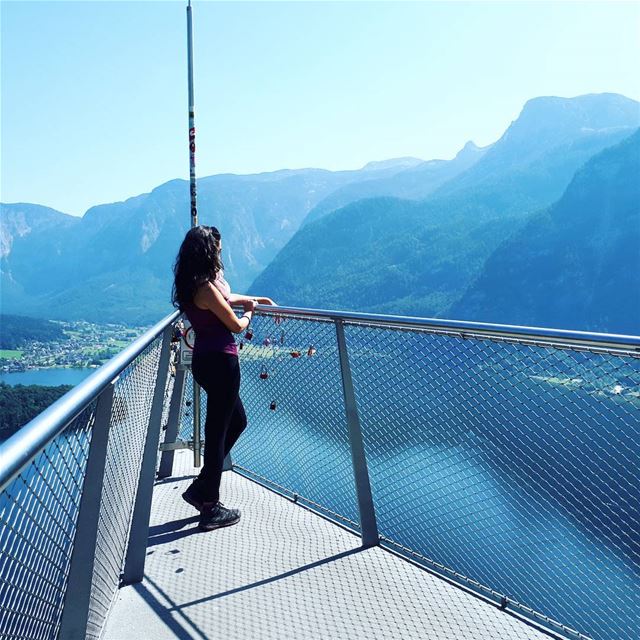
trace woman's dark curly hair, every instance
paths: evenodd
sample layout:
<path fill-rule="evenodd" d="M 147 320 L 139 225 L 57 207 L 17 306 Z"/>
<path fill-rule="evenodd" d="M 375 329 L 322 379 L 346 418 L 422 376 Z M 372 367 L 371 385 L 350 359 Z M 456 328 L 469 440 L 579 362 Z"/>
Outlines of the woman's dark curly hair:
<path fill-rule="evenodd" d="M 207 226 L 195 226 L 188 231 L 181 245 L 173 268 L 174 276 L 172 295 L 173 305 L 183 311 L 186 304 L 191 303 L 198 288 L 207 281 L 214 281 L 219 271 L 223 269 L 220 255 L 221 237 L 219 232 L 215 227 Z"/>

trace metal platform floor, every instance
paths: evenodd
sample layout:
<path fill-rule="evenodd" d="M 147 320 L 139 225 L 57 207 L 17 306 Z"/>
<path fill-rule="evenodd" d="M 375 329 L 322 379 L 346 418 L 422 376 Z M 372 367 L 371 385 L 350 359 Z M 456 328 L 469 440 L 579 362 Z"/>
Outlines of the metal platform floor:
<path fill-rule="evenodd" d="M 441 640 L 548 640 L 549 636 L 516 618 L 380 548 L 361 549 L 358 537 L 234 472 L 223 473 L 221 497 L 226 504 L 242 509 L 242 519 L 237 525 L 212 532 L 198 532 L 196 512 L 179 497 L 195 473 L 190 452 L 176 452 L 175 476 L 158 482 L 154 491 L 144 582 L 120 589 L 103 633 L 105 640 L 234 639 L 339 639 L 343 638 Z"/>

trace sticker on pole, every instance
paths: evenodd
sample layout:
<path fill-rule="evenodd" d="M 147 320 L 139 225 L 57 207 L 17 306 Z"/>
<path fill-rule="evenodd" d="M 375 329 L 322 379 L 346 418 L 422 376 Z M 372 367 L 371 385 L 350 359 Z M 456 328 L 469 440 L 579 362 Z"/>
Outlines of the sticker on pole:
<path fill-rule="evenodd" d="M 189 369 L 191 366 L 193 353 L 193 349 L 195 342 L 195 333 L 192 326 L 186 326 L 181 335 L 180 346 L 180 366 Z"/>

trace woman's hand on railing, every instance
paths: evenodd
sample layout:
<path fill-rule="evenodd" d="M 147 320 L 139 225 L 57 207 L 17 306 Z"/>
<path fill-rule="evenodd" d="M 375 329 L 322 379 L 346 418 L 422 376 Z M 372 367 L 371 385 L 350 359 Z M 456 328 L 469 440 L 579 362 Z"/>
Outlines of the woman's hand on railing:
<path fill-rule="evenodd" d="M 245 313 L 248 312 L 253 312 L 255 308 L 257 303 L 256 300 L 252 299 L 242 300 L 242 306 Z"/>

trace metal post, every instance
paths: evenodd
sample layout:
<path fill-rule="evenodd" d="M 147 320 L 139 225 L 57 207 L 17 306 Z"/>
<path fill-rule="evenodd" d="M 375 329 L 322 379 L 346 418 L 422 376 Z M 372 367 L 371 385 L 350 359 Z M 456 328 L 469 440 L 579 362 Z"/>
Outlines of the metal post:
<path fill-rule="evenodd" d="M 83 484 L 67 586 L 59 633 L 59 637 L 68 640 L 84 640 L 87 634 L 91 590 L 98 531 L 100 509 L 115 383 L 111 382 L 98 397 L 85 476 Z"/>
<path fill-rule="evenodd" d="M 187 42 L 188 64 L 188 100 L 189 130 L 189 156 L 190 178 L 191 227 L 198 226 L 198 221 L 196 201 L 196 183 L 195 160 L 195 124 L 194 101 L 193 78 L 193 51 L 192 28 L 192 16 L 191 1 L 189 1 L 187 8 Z"/>
<path fill-rule="evenodd" d="M 193 435 L 194 457 L 194 467 L 201 467 L 201 398 L 200 387 L 194 379 L 193 382 L 193 416 L 194 430 Z"/>
<path fill-rule="evenodd" d="M 339 319 L 335 319 L 336 331 L 346 414 L 355 484 L 359 509 L 362 541 L 364 548 L 379 545 L 379 538 L 374 505 L 372 497 L 370 482 L 362 435 L 347 350 L 343 322 Z"/>
<path fill-rule="evenodd" d="M 185 384 L 186 372 L 184 368 L 177 369 L 171 398 L 167 427 L 165 434 L 165 443 L 172 443 L 176 442 L 179 431 L 181 411 L 183 400 Z M 158 478 L 165 478 L 171 476 L 173 471 L 174 450 L 163 450 L 158 472 Z"/>
<path fill-rule="evenodd" d="M 191 0 L 189 0 L 187 8 L 187 42 L 188 64 L 188 99 L 189 121 L 189 159 L 190 181 L 191 224 L 192 228 L 198 225 L 197 203 L 196 199 L 195 142 L 194 84 L 193 79 L 193 51 L 192 18 Z M 200 408 L 199 404 L 200 394 L 199 387 L 194 379 L 193 388 L 193 416 L 194 432 L 193 436 L 194 446 L 194 466 L 198 468 L 201 464 L 200 439 Z"/>
<path fill-rule="evenodd" d="M 189 123 L 189 154 L 191 221 L 191 227 L 198 226 L 196 190 L 195 152 L 196 148 L 195 139 L 195 116 L 193 70 L 193 45 L 191 0 L 189 0 L 187 8 L 187 42 L 188 64 L 188 101 Z M 200 439 L 200 408 L 199 404 L 200 394 L 199 387 L 194 379 L 193 388 L 194 403 L 193 414 L 194 432 L 193 436 L 194 446 L 194 466 L 198 468 L 201 464 Z"/>
<path fill-rule="evenodd" d="M 131 526 L 123 575 L 123 583 L 130 584 L 141 581 L 143 577 L 154 481 L 162 418 L 165 387 L 168 374 L 173 326 L 169 325 L 164 330 L 154 392 L 145 442 Z"/>

